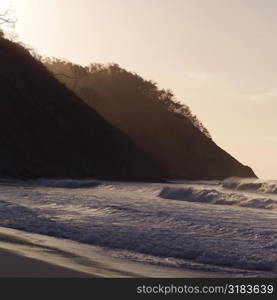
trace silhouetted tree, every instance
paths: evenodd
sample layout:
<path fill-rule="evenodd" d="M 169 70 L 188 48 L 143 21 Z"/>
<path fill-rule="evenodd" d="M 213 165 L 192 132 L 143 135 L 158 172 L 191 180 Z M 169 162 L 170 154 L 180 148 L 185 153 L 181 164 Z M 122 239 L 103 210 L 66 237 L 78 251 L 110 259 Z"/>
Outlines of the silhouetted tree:
<path fill-rule="evenodd" d="M 8 11 L 2 12 L 0 12 L 0 25 L 4 25 L 4 24 L 6 25 L 7 24 L 11 26 L 14 26 L 15 22 L 16 24 L 16 20 L 15 18 L 11 16 L 11 12 L 7 10 Z"/>
<path fill-rule="evenodd" d="M 10 11 L 8 10 L 4 12 L 0 12 L 0 38 L 4 36 L 3 26 L 6 25 L 13 27 L 14 27 L 15 23 L 16 23 L 16 19 L 12 16 Z"/>

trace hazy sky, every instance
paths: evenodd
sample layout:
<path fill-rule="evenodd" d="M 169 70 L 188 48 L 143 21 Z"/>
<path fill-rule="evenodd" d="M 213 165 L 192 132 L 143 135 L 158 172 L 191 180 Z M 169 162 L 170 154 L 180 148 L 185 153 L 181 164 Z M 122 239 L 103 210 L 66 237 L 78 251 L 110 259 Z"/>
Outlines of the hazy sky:
<path fill-rule="evenodd" d="M 277 0 L 46 0 L 23 0 L 5 1 L 1 0 L 0 9 L 13 1 L 18 19 L 16 30 L 21 40 L 35 48 L 39 53 L 66 59 L 83 65 L 92 62 L 115 62 L 128 69 L 157 82 L 161 88 L 170 88 L 178 99 L 189 105 L 193 111 L 208 128 L 217 144 L 229 152 L 243 163 L 251 166 L 259 177 L 266 178 L 277 178 L 277 125 Z"/>

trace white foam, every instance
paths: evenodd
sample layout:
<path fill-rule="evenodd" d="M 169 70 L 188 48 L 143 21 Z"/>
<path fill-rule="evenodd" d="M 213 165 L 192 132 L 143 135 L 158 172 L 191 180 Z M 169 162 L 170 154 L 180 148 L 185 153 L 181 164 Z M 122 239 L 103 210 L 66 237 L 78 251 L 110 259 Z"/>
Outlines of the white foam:
<path fill-rule="evenodd" d="M 273 194 L 277 194 L 277 181 L 275 180 L 264 180 L 249 178 L 244 178 L 232 177 L 227 179 L 222 182 L 222 186 L 225 188 L 230 189 L 241 191 L 246 191 L 264 193 Z"/>
<path fill-rule="evenodd" d="M 244 194 L 238 193 L 228 193 L 215 189 L 200 188 L 188 187 L 183 188 L 169 187 L 164 187 L 160 193 L 159 196 L 163 198 L 169 199 L 186 201 L 193 202 L 200 202 L 213 204 L 224 205 L 235 205 L 243 207 L 255 208 L 264 209 L 277 209 L 277 199 L 266 198 L 262 197 L 255 197 Z"/>
<path fill-rule="evenodd" d="M 202 264 L 208 264 L 224 267 L 268 271 L 277 273 L 277 234 L 276 211 L 269 209 L 249 209 L 241 206 L 269 208 L 272 204 L 257 195 L 242 192 L 238 193 L 223 189 L 218 185 L 183 184 L 117 183 L 105 183 L 96 188 L 69 189 L 65 188 L 46 188 L 37 184 L 32 185 L 0 185 L 0 226 L 8 227 L 51 236 L 66 238 L 77 241 L 110 248 L 126 254 L 126 250 L 141 254 L 134 257 L 161 262 L 149 256 L 162 258 L 163 263 L 167 258 L 174 263 L 178 260 L 176 266 L 182 267 L 180 260 L 190 260 L 198 263 L 200 269 Z M 164 197 L 169 197 L 183 201 L 173 201 Z M 231 205 L 212 205 L 214 204 L 233 204 Z"/>

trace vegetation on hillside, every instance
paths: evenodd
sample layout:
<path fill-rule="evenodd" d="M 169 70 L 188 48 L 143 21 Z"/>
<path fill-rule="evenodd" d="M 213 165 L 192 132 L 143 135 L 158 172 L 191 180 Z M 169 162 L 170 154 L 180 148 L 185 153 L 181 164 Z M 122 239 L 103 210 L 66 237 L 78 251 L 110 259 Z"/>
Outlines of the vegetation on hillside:
<path fill-rule="evenodd" d="M 46 58 L 40 57 L 44 63 L 53 73 L 58 79 L 64 83 L 78 95 L 91 105 L 92 100 L 96 100 L 104 102 L 106 101 L 105 97 L 113 98 L 115 102 L 123 101 L 122 97 L 131 104 L 137 100 L 145 103 L 145 105 L 156 104 L 156 113 L 161 105 L 170 113 L 180 114 L 189 121 L 197 128 L 208 137 L 212 138 L 208 131 L 204 126 L 192 112 L 188 106 L 176 100 L 171 90 L 159 89 L 156 83 L 150 80 L 145 80 L 136 73 L 129 72 L 122 68 L 117 64 L 110 64 L 106 65 L 100 64 L 92 64 L 87 67 L 83 67 L 60 59 Z M 112 96 L 117 94 L 121 99 Z M 98 105 L 96 102 L 92 105 Z"/>
<path fill-rule="evenodd" d="M 100 64 L 92 64 L 86 67 L 74 64 L 70 62 L 53 58 L 46 58 L 37 56 L 53 74 L 58 79 L 114 126 L 131 138 L 133 142 L 148 154 L 165 170 L 167 178 L 192 179 L 220 179 L 235 175 L 242 176 L 252 176 L 252 171 L 242 165 L 213 142 L 208 131 L 198 119 L 191 112 L 188 106 L 176 101 L 171 91 L 158 88 L 156 83 L 149 80 L 145 80 L 137 74 L 129 72 L 115 64 L 104 65 Z"/>
<path fill-rule="evenodd" d="M 0 177 L 18 177 L 22 178 L 37 177 L 82 178 L 90 177 L 123 180 L 158 180 L 163 177 L 162 172 L 153 159 L 132 142 L 130 138 L 110 124 L 93 109 L 57 80 L 41 62 L 33 57 L 28 49 L 1 36 L 0 41 L 0 122 Z"/>
<path fill-rule="evenodd" d="M 106 65 L 94 64 L 84 67 L 61 60 L 43 58 L 30 48 L 8 40 L 2 36 L 0 40 L 0 87 L 1 91 L 0 102 L 0 127 L 2 131 L 0 155 L 0 176 L 26 177 L 30 176 L 65 177 L 90 177 L 132 180 L 155 180 L 161 178 L 188 179 L 193 180 L 208 179 L 222 179 L 232 176 L 249 177 L 256 176 L 251 169 L 243 165 L 215 144 L 207 130 L 191 112 L 188 107 L 175 100 L 173 94 L 168 90 L 159 89 L 155 83 L 144 79 L 138 75 L 127 71 L 115 64 Z"/>

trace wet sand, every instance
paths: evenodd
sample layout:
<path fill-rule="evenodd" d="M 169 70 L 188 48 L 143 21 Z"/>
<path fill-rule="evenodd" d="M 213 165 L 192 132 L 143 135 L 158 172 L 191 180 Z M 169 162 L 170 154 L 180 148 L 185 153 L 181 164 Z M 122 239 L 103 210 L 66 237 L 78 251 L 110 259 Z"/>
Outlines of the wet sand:
<path fill-rule="evenodd" d="M 0 278 L 37 278 L 41 277 L 43 278 L 47 277 L 54 278 L 78 278 L 93 277 L 92 275 L 70 269 L 34 259 L 26 257 L 4 250 L 0 250 Z"/>
<path fill-rule="evenodd" d="M 129 259 L 124 259 L 111 256 L 107 250 L 96 246 L 78 243 L 70 240 L 61 239 L 7 228 L 0 227 L 0 278 L 93 278 L 97 277 L 108 278 L 145 278 L 149 277 L 160 278 L 194 278 L 229 277 L 242 277 L 238 270 L 234 270 L 230 273 L 195 270 L 185 268 L 178 268 L 150 263 L 145 262 L 133 261 Z M 246 275 L 257 276 L 256 272 L 251 272 Z"/>

